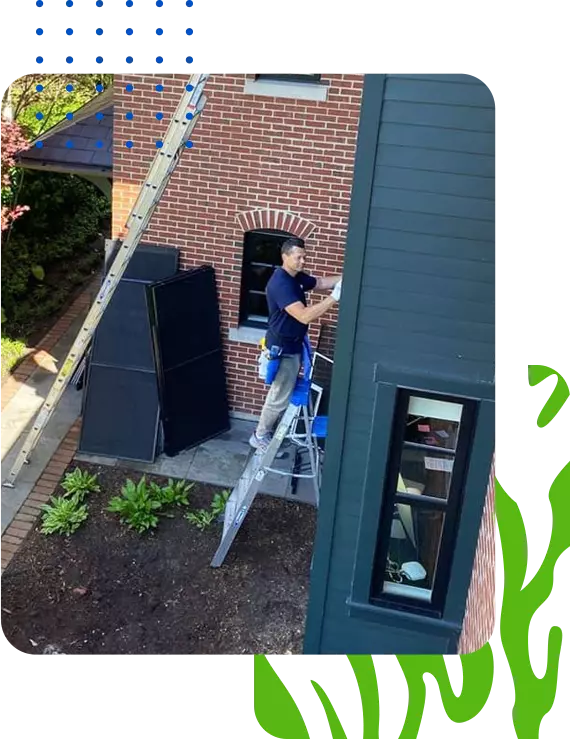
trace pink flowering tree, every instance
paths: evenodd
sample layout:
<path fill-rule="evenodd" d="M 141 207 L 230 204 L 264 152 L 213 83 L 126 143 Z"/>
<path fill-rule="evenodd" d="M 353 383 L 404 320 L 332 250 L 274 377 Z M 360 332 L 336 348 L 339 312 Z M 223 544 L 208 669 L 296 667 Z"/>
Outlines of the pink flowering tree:
<path fill-rule="evenodd" d="M 30 208 L 25 205 L 14 204 L 15 182 L 15 158 L 18 153 L 30 147 L 20 125 L 16 122 L 2 120 L 1 131 L 2 144 L 1 149 L 1 229 L 3 233 L 14 221 Z"/>

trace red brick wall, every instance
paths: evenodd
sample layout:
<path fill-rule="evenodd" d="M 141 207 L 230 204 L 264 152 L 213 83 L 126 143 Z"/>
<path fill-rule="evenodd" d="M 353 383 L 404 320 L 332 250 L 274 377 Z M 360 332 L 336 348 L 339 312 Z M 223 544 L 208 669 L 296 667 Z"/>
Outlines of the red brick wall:
<path fill-rule="evenodd" d="M 490 478 L 482 519 L 471 582 L 468 597 L 462 632 L 459 644 L 459 653 L 469 653 L 475 651 L 484 645 L 492 635 L 495 619 L 495 481 L 493 464 Z"/>
<path fill-rule="evenodd" d="M 306 241 L 309 270 L 320 276 L 341 271 L 348 218 L 362 89 L 363 75 L 322 75 L 329 86 L 327 102 L 319 102 L 248 95 L 243 93 L 246 74 L 212 75 L 206 84 L 207 105 L 192 135 L 195 148 L 185 152 L 152 219 L 144 240 L 179 247 L 182 268 L 209 262 L 216 269 L 226 356 L 231 410 L 253 414 L 259 413 L 265 389 L 256 374 L 257 347 L 228 339 L 229 329 L 238 327 L 244 224 L 254 225 L 252 217 L 238 214 L 259 210 L 255 226 L 283 227 L 285 211 L 298 217 L 288 217 L 284 230 L 304 236 L 312 230 Z M 181 75 L 159 76 L 115 75 L 113 223 L 113 236 L 124 235 L 124 224 L 156 149 L 155 141 L 163 136 L 188 77 Z M 157 81 L 165 85 L 162 94 L 155 91 Z M 126 83 L 134 84 L 134 92 L 125 92 Z M 165 113 L 162 122 L 155 119 L 156 112 Z M 124 118 L 128 110 L 134 114 L 133 121 Z M 126 140 L 135 142 L 132 150 L 125 147 Z"/>

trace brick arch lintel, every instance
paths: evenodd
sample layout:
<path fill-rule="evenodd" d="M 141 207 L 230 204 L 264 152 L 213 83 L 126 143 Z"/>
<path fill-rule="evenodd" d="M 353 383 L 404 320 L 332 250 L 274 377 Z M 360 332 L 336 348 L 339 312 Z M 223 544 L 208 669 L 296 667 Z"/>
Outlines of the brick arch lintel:
<path fill-rule="evenodd" d="M 246 232 L 257 229 L 276 229 L 288 232 L 304 240 L 316 229 L 316 224 L 290 211 L 274 209 L 256 209 L 248 211 L 243 211 L 237 214 L 236 218 L 243 231 Z"/>

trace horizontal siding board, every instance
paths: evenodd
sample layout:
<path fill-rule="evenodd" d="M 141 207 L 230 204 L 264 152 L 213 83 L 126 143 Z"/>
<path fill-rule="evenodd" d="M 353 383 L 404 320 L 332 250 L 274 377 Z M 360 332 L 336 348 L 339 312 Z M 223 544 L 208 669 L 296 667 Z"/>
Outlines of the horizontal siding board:
<path fill-rule="evenodd" d="M 388 295 L 401 294 L 406 296 L 417 295 L 423 303 L 426 313 L 429 314 L 430 300 L 434 296 L 453 298 L 459 303 L 463 301 L 479 304 L 494 304 L 494 285 L 483 282 L 460 280 L 450 277 L 418 274 L 411 272 L 370 268 L 365 273 L 362 286 L 362 297 L 367 300 L 366 292 L 370 289 L 384 289 Z M 457 305 L 455 310 L 460 310 Z"/>
<path fill-rule="evenodd" d="M 495 137 L 493 133 L 483 133 L 433 127 L 403 124 L 398 124 L 385 122 L 381 124 L 379 139 L 380 145 L 384 144 L 404 146 L 413 146 L 421 148 L 462 153 L 473 153 L 481 156 L 486 155 L 492 157 L 494 153 Z"/>
<path fill-rule="evenodd" d="M 428 275 L 487 283 L 493 285 L 495 277 L 495 268 L 494 263 L 461 259 L 459 252 L 454 258 L 433 256 L 426 254 L 417 254 L 411 255 L 399 249 L 399 241 L 396 236 L 391 241 L 389 249 L 386 241 L 383 248 L 368 249 L 365 262 L 365 271 L 377 269 L 396 271 L 414 272 L 420 275 Z"/>
<path fill-rule="evenodd" d="M 488 383 L 494 383 L 494 365 L 490 362 L 465 359 L 458 357 L 441 356 L 430 352 L 420 352 L 415 350 L 414 345 L 401 341 L 397 347 L 381 347 L 364 341 L 360 341 L 357 335 L 357 343 L 360 350 L 374 355 L 379 365 L 380 374 L 383 367 L 392 374 L 401 374 L 403 385 L 407 375 L 416 376 L 419 365 L 424 376 L 435 376 L 464 382 L 469 384 Z"/>
<path fill-rule="evenodd" d="M 368 232 L 368 251 L 367 258 L 371 259 L 376 252 L 385 248 L 396 249 L 406 258 L 414 258 L 418 255 L 429 255 L 435 258 L 449 257 L 478 262 L 494 262 L 495 247 L 493 242 L 471 239 L 435 236 L 412 233 L 384 228 L 371 227 Z"/>
<path fill-rule="evenodd" d="M 494 101 L 490 90 L 484 85 L 474 85 L 463 82 L 454 82 L 442 83 L 441 81 L 424 79 L 407 79 L 390 75 L 386 80 L 384 101 L 396 100 L 423 103 L 435 103 L 447 105 L 462 105 L 474 107 L 494 108 Z"/>
<path fill-rule="evenodd" d="M 414 312 L 423 312 L 427 315 L 448 317 L 453 315 L 458 321 L 472 322 L 493 323 L 495 312 L 494 301 L 464 300 L 459 297 L 444 297 L 440 295 L 421 295 L 413 292 L 395 291 L 389 291 L 380 287 L 368 288 L 362 293 L 361 300 L 362 310 L 367 306 Z"/>
<path fill-rule="evenodd" d="M 442 337 L 463 339 L 467 334 L 476 342 L 484 342 L 488 343 L 494 341 L 494 325 L 490 323 L 482 323 L 474 321 L 465 321 L 459 320 L 454 316 L 434 316 L 423 312 L 397 311 L 389 309 L 382 309 L 375 306 L 362 308 L 362 322 L 365 326 L 388 329 L 397 325 L 402 334 L 409 335 L 412 342 L 416 334 L 434 334 Z"/>
<path fill-rule="evenodd" d="M 480 176 L 494 178 L 495 162 L 493 157 L 480 157 L 476 154 L 452 152 L 422 148 L 415 146 L 396 146 L 385 144 L 378 149 L 377 163 L 393 166 L 443 172 Z"/>
<path fill-rule="evenodd" d="M 388 76 L 390 78 L 403 79 L 424 81 L 428 80 L 446 83 L 455 83 L 480 85 L 484 86 L 484 83 L 479 79 L 471 75 L 459 74 L 396 74 Z"/>
<path fill-rule="evenodd" d="M 495 118 L 493 109 L 476 109 L 463 106 L 445 106 L 396 101 L 387 101 L 383 107 L 382 120 L 387 123 L 408 124 L 419 126 L 433 126 L 445 128 L 492 133 L 494 132 Z"/>
<path fill-rule="evenodd" d="M 495 229 L 493 222 L 472 219 L 429 214 L 396 209 L 372 208 L 369 221 L 371 227 L 386 227 L 414 233 L 429 234 L 437 236 L 483 240 L 494 242 Z"/>
<path fill-rule="evenodd" d="M 372 207 L 379 207 L 448 216 L 459 218 L 469 218 L 494 222 L 494 202 L 490 200 L 415 190 L 407 190 L 375 185 L 373 189 Z"/>
<path fill-rule="evenodd" d="M 460 358 L 468 360 L 493 362 L 494 345 L 492 333 L 485 341 L 477 341 L 464 337 L 461 341 L 456 337 L 450 338 L 428 333 L 417 332 L 412 335 L 405 334 L 405 341 L 409 343 L 402 350 L 412 354 L 421 355 L 428 354 L 443 358 Z M 363 324 L 357 334 L 357 340 L 366 350 L 366 346 L 375 348 L 380 354 L 384 348 L 401 348 L 403 341 L 403 333 L 395 327 L 383 328 L 373 325 Z"/>
<path fill-rule="evenodd" d="M 387 165 L 377 166 L 375 173 L 374 187 L 389 187 L 406 190 L 417 191 L 428 191 L 432 193 L 437 193 L 460 196 L 467 198 L 480 198 L 494 202 L 495 188 L 495 183 L 493 178 L 450 173 L 434 172 L 415 169 L 386 166 Z"/>

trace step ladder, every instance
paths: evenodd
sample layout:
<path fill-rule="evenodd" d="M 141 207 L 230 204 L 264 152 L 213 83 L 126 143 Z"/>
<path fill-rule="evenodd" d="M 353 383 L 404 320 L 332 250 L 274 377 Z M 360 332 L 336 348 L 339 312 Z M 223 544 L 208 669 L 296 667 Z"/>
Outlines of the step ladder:
<path fill-rule="evenodd" d="M 300 478 L 312 479 L 318 504 L 320 485 L 320 451 L 317 440 L 326 434 L 326 418 L 317 416 L 322 389 L 307 379 L 298 378 L 290 402 L 265 452 L 257 451 L 251 455 L 244 471 L 228 499 L 224 513 L 223 531 L 220 544 L 211 562 L 211 567 L 217 568 L 222 565 L 241 526 L 257 494 L 266 475 L 271 473 Z M 310 471 L 306 474 L 285 472 L 271 467 L 285 438 L 287 438 L 302 451 L 307 453 Z M 316 392 L 317 396 L 314 404 L 311 397 L 311 391 Z M 304 431 L 299 432 L 299 426 L 302 422 Z"/>
<path fill-rule="evenodd" d="M 146 229 L 186 145 L 206 102 L 203 90 L 209 75 L 197 74 L 191 77 L 185 87 L 176 110 L 165 134 L 162 147 L 158 149 L 127 221 L 128 233 L 123 241 L 94 302 L 42 406 L 6 480 L 4 486 L 13 488 L 18 475 L 37 443 L 63 393 L 83 356 L 128 264 Z"/>

